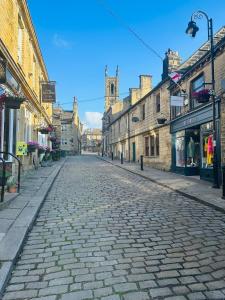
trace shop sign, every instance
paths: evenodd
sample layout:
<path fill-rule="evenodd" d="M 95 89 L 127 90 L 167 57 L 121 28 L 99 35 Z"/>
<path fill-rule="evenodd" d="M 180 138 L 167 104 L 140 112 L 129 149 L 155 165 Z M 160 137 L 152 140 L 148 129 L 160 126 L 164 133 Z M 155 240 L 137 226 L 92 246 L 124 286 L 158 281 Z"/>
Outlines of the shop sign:
<path fill-rule="evenodd" d="M 26 143 L 22 141 L 18 141 L 16 144 L 16 155 L 18 156 L 22 156 L 27 155 L 27 143 Z"/>
<path fill-rule="evenodd" d="M 7 66 L 6 60 L 0 57 L 0 82 L 1 84 L 6 83 L 6 64 Z"/>
<path fill-rule="evenodd" d="M 184 106 L 184 97 L 182 96 L 171 96 L 171 106 L 182 107 Z"/>
<path fill-rule="evenodd" d="M 46 81 L 48 82 L 43 82 L 41 83 L 42 95 L 42 101 L 43 103 L 54 102 L 56 101 L 56 96 L 55 85 L 55 81 Z"/>
<path fill-rule="evenodd" d="M 5 177 L 6 179 L 11 176 L 12 176 L 12 162 L 5 162 Z M 3 174 L 3 164 L 1 161 L 0 166 L 0 184 L 2 184 Z"/>

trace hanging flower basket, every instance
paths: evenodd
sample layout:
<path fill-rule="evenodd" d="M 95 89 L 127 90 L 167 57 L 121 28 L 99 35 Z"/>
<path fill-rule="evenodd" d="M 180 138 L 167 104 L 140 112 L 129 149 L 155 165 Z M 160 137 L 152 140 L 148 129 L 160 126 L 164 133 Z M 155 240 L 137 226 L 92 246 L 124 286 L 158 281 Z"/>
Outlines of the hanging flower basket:
<path fill-rule="evenodd" d="M 42 127 L 37 130 L 42 134 L 48 134 L 53 131 L 53 127 L 51 126 L 47 126 L 49 127 Z"/>
<path fill-rule="evenodd" d="M 47 148 L 43 146 L 39 146 L 38 151 L 38 153 L 39 155 L 45 153 L 46 149 Z"/>
<path fill-rule="evenodd" d="M 39 144 L 38 143 L 34 141 L 31 141 L 27 143 L 27 149 L 28 153 L 31 153 L 37 151 L 35 150 L 39 148 Z"/>
<path fill-rule="evenodd" d="M 1 107 L 4 103 L 5 108 L 12 109 L 20 109 L 21 104 L 26 100 L 25 98 L 16 96 L 9 96 L 5 94 L 4 94 L 0 96 Z"/>
<path fill-rule="evenodd" d="M 167 119 L 165 118 L 157 118 L 157 123 L 160 124 L 164 124 L 165 123 Z"/>
<path fill-rule="evenodd" d="M 193 98 L 196 99 L 197 102 L 200 103 L 205 103 L 209 102 L 210 97 L 211 95 L 210 96 L 210 91 L 208 89 L 204 89 L 198 92 L 194 92 L 192 95 Z"/>

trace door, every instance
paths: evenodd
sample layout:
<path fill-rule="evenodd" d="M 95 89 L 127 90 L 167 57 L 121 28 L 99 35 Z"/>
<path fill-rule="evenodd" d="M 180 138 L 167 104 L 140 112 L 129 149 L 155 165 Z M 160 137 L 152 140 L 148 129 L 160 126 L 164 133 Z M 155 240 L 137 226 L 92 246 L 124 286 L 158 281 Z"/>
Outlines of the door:
<path fill-rule="evenodd" d="M 132 143 L 133 154 L 133 158 L 132 159 L 134 163 L 136 160 L 136 146 L 135 142 Z"/>

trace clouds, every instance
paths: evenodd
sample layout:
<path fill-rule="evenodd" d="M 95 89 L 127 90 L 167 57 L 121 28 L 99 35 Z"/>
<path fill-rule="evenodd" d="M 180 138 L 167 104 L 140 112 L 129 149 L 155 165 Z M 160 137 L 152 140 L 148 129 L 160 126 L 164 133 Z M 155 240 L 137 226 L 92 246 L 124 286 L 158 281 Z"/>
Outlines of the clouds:
<path fill-rule="evenodd" d="M 101 128 L 102 126 L 102 120 L 103 114 L 99 112 L 85 112 L 85 119 L 83 123 L 84 123 L 85 127 L 90 128 Z"/>
<path fill-rule="evenodd" d="M 53 37 L 53 42 L 54 46 L 58 47 L 59 48 L 70 48 L 72 45 L 72 43 L 61 37 L 56 33 L 55 33 Z"/>

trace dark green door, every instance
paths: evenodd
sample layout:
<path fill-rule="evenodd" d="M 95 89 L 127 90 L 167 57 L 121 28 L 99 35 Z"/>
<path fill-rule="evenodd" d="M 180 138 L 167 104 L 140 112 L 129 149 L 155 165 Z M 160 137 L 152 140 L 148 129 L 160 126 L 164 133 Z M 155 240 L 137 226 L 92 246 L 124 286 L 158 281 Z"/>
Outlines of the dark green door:
<path fill-rule="evenodd" d="M 133 159 L 132 159 L 134 163 L 136 160 L 136 147 L 135 142 L 132 143 L 133 155 Z"/>

